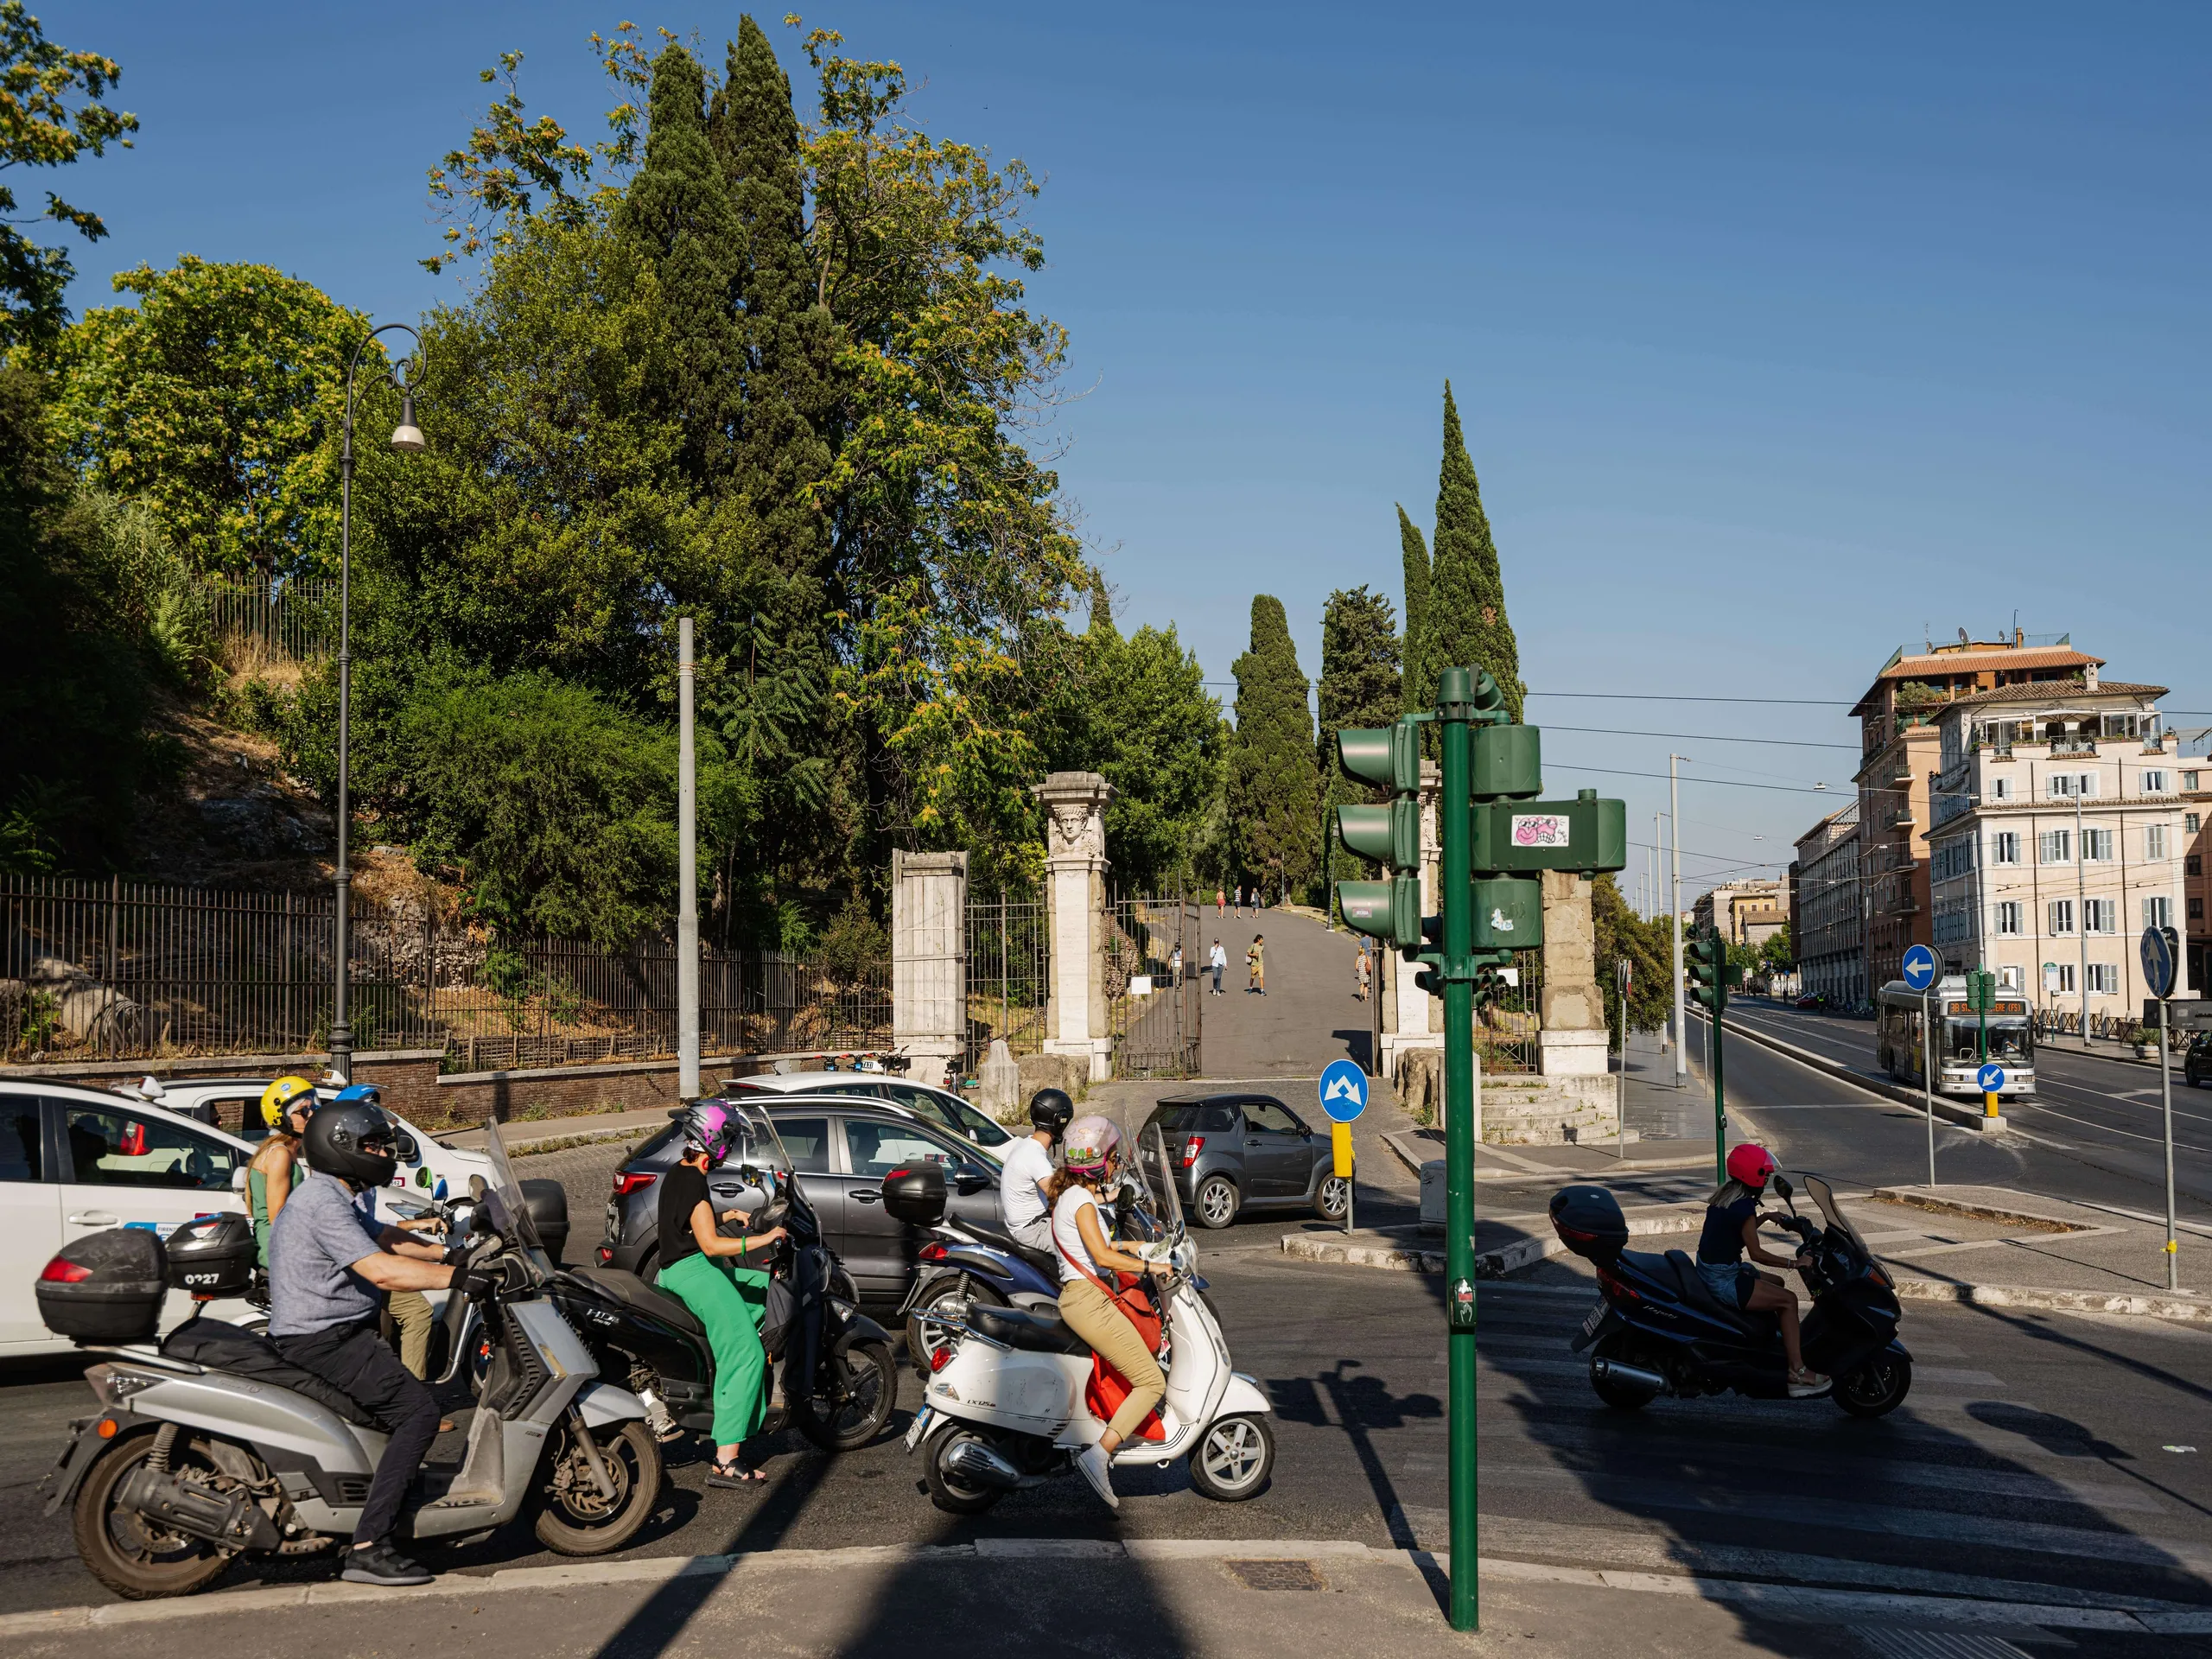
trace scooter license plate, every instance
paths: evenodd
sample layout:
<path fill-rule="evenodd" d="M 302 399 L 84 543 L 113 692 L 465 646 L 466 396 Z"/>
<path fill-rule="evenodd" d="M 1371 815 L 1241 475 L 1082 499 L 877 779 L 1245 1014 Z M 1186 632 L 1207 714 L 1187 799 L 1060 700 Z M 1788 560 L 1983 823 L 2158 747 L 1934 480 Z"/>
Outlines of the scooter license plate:
<path fill-rule="evenodd" d="M 1601 1299 L 1592 1309 L 1580 1327 L 1580 1337 L 1586 1340 L 1595 1335 L 1609 1310 L 1609 1304 Z"/>
<path fill-rule="evenodd" d="M 917 1447 L 926 1433 L 934 1415 L 932 1408 L 924 1406 L 917 1411 L 905 1439 L 905 1448 L 910 1453 Z"/>

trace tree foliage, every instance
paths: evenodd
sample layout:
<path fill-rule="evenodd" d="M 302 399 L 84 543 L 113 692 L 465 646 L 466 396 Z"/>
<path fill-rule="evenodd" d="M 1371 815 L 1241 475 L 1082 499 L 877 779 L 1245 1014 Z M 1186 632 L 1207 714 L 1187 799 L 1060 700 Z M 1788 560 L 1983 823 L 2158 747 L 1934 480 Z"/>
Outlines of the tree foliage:
<path fill-rule="evenodd" d="M 1605 1001 L 1610 1042 L 1618 1049 L 1621 1012 L 1616 965 L 1624 958 L 1632 968 L 1628 1023 L 1634 1031 L 1656 1031 L 1672 1014 L 1672 925 L 1664 915 L 1648 920 L 1637 917 L 1621 894 L 1612 874 L 1602 873 L 1592 883 L 1595 968 Z"/>
<path fill-rule="evenodd" d="M 1300 669 L 1281 600 L 1262 594 L 1252 601 L 1250 645 L 1232 669 L 1237 683 L 1235 737 L 1229 759 L 1228 808 L 1233 855 L 1238 873 L 1292 893 L 1304 893 L 1314 874 L 1318 853 L 1319 777 L 1307 680 Z"/>
<path fill-rule="evenodd" d="M 1524 690 L 1518 673 L 1517 645 L 1507 615 L 1498 558 L 1449 382 L 1445 388 L 1443 449 L 1434 529 L 1429 618 L 1424 630 L 1425 671 L 1433 677 L 1446 665 L 1487 669 L 1497 681 L 1514 720 L 1522 719 Z"/>
<path fill-rule="evenodd" d="M 1397 512 L 1401 540 L 1405 630 L 1402 657 L 1402 712 L 1426 711 L 1434 706 L 1436 683 L 1434 667 L 1429 653 L 1431 630 L 1430 606 L 1432 572 L 1428 550 L 1419 531 L 1400 504 Z"/>
<path fill-rule="evenodd" d="M 50 359 L 57 375 L 56 429 L 65 452 L 92 486 L 147 503 L 192 568 L 203 574 L 294 575 L 335 571 L 339 548 L 338 434 L 343 421 L 346 361 L 368 330 L 365 317 L 338 305 L 315 286 L 264 265 L 212 264 L 186 254 L 168 271 L 144 265 L 114 276 L 115 291 L 137 296 L 137 305 L 94 308 L 60 334 Z M 364 359 L 365 378 L 383 365 L 374 349 Z"/>
<path fill-rule="evenodd" d="M 1333 808 L 1376 799 L 1379 792 L 1344 774 L 1337 753 L 1336 734 L 1344 727 L 1378 727 L 1390 724 L 1401 711 L 1403 696 L 1401 652 L 1393 609 L 1388 597 L 1363 586 L 1334 591 L 1325 602 L 1322 621 L 1322 665 L 1319 692 L 1319 762 L 1324 779 L 1323 834 L 1333 835 Z"/>

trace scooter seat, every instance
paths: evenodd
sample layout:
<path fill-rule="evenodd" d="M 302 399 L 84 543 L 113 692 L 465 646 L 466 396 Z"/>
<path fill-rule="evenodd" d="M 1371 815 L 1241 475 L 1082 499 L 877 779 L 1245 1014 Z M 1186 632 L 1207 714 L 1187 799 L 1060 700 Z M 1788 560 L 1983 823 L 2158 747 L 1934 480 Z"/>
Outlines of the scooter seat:
<path fill-rule="evenodd" d="M 659 1319 L 688 1333 L 704 1336 L 704 1327 L 689 1308 L 677 1299 L 647 1285 L 635 1274 L 622 1270 L 585 1266 L 569 1270 L 575 1278 L 604 1292 L 639 1313 Z"/>
<path fill-rule="evenodd" d="M 977 1305 L 972 1307 L 971 1317 L 975 1328 L 983 1335 L 1014 1349 L 1077 1357 L 1088 1357 L 1091 1351 L 1088 1344 L 1069 1329 L 1058 1315 Z"/>

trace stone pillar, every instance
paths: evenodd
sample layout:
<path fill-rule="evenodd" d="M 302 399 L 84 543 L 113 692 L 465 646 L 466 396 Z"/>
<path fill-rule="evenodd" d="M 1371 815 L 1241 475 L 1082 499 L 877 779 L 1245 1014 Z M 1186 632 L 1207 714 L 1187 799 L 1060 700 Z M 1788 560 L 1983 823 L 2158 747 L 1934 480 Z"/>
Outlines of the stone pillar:
<path fill-rule="evenodd" d="M 1397 1078 L 1399 1054 L 1412 1049 L 1442 1049 L 1442 1001 L 1414 983 L 1421 965 L 1404 962 L 1392 948 L 1378 947 L 1383 971 L 1380 982 L 1382 1030 L 1380 1062 L 1384 1075 Z M 1440 902 L 1440 836 L 1438 815 L 1441 770 L 1433 763 L 1423 761 L 1421 769 L 1422 878 L 1423 914 L 1437 914 Z"/>
<path fill-rule="evenodd" d="M 1605 1076 L 1610 1071 L 1604 1001 L 1596 977 L 1594 928 L 1589 878 L 1561 872 L 1542 874 L 1544 930 L 1543 981 L 1540 1041 L 1541 1071 L 1547 1077 Z"/>
<path fill-rule="evenodd" d="M 1114 791 L 1102 776 L 1088 772 L 1054 772 L 1033 790 L 1046 810 L 1046 900 L 1049 907 L 1051 955 L 1045 1052 L 1082 1058 L 1092 1081 L 1104 1081 L 1110 1076 L 1111 1043 L 1101 958 L 1107 861 L 1103 813 Z"/>
<path fill-rule="evenodd" d="M 918 1081 L 938 1084 L 963 1057 L 966 1035 L 966 915 L 968 853 L 910 854 L 893 849 L 892 874 L 892 989 L 893 1044 L 912 1061 L 909 1075 Z"/>

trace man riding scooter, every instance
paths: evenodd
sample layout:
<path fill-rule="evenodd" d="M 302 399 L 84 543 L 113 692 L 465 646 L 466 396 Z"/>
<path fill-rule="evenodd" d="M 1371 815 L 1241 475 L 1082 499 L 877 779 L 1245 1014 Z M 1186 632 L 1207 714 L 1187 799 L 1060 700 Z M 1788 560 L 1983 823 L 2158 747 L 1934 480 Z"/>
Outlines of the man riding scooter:
<path fill-rule="evenodd" d="M 1045 1088 L 1033 1094 L 1029 1108 L 1033 1133 L 1010 1147 L 1004 1160 L 1001 1187 L 1001 1211 L 1006 1230 L 1026 1247 L 1044 1252 L 1052 1250 L 1051 1223 L 1045 1188 L 1054 1174 L 1053 1154 L 1074 1116 L 1071 1099 L 1058 1088 Z"/>

